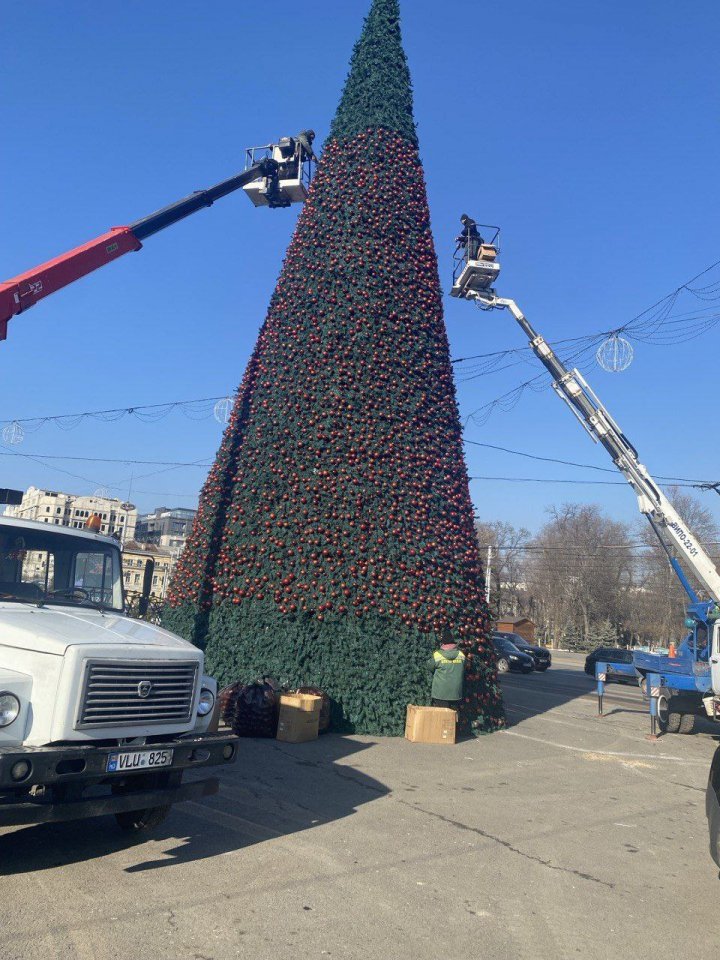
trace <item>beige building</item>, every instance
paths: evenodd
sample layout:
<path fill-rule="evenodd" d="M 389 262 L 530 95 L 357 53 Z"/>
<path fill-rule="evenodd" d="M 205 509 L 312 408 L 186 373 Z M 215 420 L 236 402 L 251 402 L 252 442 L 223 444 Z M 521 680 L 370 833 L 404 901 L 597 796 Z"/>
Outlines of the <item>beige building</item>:
<path fill-rule="evenodd" d="M 126 594 L 130 600 L 133 594 L 138 594 L 142 592 L 145 568 L 149 558 L 154 559 L 155 565 L 151 588 L 151 598 L 158 600 L 164 600 L 175 563 L 175 558 L 169 549 L 156 545 L 131 541 L 124 544 L 123 551 L 123 574 Z"/>
<path fill-rule="evenodd" d="M 96 514 L 101 517 L 101 528 L 99 532 L 106 535 L 115 536 L 122 542 L 134 539 L 138 513 L 136 507 L 132 504 L 123 502 L 117 499 L 94 496 L 84 496 L 40 489 L 32 486 L 24 493 L 21 505 L 5 507 L 5 515 L 78 529 L 83 528 L 91 515 Z"/>

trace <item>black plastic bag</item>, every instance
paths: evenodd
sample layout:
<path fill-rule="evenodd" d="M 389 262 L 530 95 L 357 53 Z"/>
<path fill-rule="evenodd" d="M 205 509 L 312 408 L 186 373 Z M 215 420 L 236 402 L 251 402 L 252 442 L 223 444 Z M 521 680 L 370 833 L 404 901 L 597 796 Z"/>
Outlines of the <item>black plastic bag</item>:
<path fill-rule="evenodd" d="M 237 681 L 225 687 L 218 694 L 219 707 L 220 715 L 223 722 L 229 726 L 232 726 L 235 713 L 237 696 L 246 685 L 241 681 Z"/>
<path fill-rule="evenodd" d="M 235 707 L 231 725 L 234 733 L 239 736 L 273 738 L 277 735 L 279 696 L 276 684 L 267 677 L 262 680 L 241 687 L 235 697 Z"/>

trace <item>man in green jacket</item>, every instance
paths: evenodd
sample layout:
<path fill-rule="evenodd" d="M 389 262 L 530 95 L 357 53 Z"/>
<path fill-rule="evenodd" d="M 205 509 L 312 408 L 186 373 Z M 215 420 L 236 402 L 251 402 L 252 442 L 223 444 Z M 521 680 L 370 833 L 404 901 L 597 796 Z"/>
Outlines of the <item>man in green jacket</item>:
<path fill-rule="evenodd" d="M 428 664 L 433 674 L 431 694 L 433 706 L 445 707 L 453 709 L 458 709 L 463 696 L 464 679 L 466 658 L 454 640 L 450 628 L 444 627 L 442 635 L 442 643 L 439 650 L 435 650 Z"/>

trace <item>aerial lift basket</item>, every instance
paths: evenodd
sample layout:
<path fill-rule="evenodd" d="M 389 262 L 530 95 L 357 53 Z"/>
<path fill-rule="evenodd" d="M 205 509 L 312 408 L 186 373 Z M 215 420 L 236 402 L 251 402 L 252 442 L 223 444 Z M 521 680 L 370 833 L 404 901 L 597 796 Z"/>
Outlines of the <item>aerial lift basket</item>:
<path fill-rule="evenodd" d="M 467 299 L 476 299 L 492 288 L 500 273 L 500 265 L 497 261 L 499 246 L 499 228 L 485 224 L 477 226 L 494 231 L 489 242 L 484 242 L 480 244 L 476 257 L 471 260 L 467 254 L 467 249 L 458 249 L 455 254 L 453 276 L 453 285 L 450 292 L 453 297 Z"/>
<path fill-rule="evenodd" d="M 274 159 L 278 165 L 278 193 L 276 199 L 268 199 L 268 191 L 271 187 L 270 178 L 260 177 L 242 188 L 255 206 L 288 206 L 294 203 L 303 203 L 307 198 L 312 177 L 312 160 L 304 158 L 301 154 L 300 147 L 295 137 L 284 137 L 276 144 L 247 148 L 246 153 L 246 170 L 265 158 Z"/>

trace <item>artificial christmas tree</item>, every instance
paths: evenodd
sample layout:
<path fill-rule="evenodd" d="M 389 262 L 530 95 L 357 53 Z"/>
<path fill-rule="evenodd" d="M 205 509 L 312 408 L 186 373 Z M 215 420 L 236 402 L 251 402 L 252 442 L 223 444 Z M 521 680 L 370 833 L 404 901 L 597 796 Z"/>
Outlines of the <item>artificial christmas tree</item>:
<path fill-rule="evenodd" d="M 502 724 L 502 709 L 486 635 L 488 618 L 442 309 L 439 278 L 413 116 L 410 78 L 401 42 L 397 0 L 374 0 L 352 60 L 343 96 L 220 449 L 201 496 L 198 514 L 171 587 L 164 624 L 206 648 L 208 668 L 224 682 L 270 674 L 287 685 L 314 684 L 331 694 L 335 727 L 371 733 L 402 734 L 407 703 L 427 703 L 431 678 L 426 663 L 442 627 L 448 624 L 471 656 L 461 724 L 485 732 Z"/>

